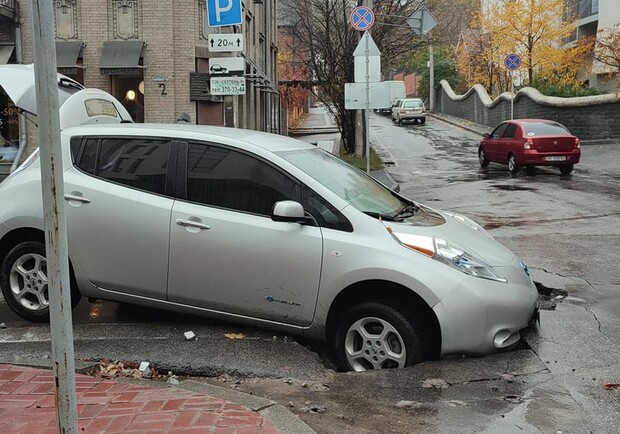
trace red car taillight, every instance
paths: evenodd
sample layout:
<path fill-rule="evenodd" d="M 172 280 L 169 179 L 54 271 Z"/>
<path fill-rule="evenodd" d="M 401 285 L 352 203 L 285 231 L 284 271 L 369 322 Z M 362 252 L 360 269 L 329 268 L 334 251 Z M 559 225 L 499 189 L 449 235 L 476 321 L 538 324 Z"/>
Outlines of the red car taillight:
<path fill-rule="evenodd" d="M 401 114 L 404 114 L 405 113 L 405 109 L 403 108 L 401 108 L 400 111 Z"/>
<path fill-rule="evenodd" d="M 534 149 L 534 142 L 532 138 L 527 138 L 524 143 L 523 145 L 526 150 Z"/>
<path fill-rule="evenodd" d="M 574 145 L 574 149 L 580 149 L 580 142 L 579 138 L 576 137 L 575 140 Z"/>

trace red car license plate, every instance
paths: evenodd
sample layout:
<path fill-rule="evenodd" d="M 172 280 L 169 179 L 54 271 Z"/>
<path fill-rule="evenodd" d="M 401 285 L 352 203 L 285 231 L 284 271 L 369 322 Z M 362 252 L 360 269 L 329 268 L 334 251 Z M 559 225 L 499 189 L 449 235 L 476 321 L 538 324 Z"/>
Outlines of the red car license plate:
<path fill-rule="evenodd" d="M 544 160 L 549 161 L 564 161 L 566 160 L 566 156 L 548 156 L 544 158 L 546 159 Z"/>

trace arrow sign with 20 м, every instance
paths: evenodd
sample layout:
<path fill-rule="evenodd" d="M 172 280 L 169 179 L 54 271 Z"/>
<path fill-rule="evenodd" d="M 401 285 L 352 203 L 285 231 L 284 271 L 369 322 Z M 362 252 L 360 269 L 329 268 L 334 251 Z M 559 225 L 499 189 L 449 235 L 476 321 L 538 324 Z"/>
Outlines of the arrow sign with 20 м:
<path fill-rule="evenodd" d="M 238 52 L 243 51 L 244 47 L 244 38 L 243 34 L 236 34 L 209 34 L 208 37 L 209 51 L 214 52 Z"/>

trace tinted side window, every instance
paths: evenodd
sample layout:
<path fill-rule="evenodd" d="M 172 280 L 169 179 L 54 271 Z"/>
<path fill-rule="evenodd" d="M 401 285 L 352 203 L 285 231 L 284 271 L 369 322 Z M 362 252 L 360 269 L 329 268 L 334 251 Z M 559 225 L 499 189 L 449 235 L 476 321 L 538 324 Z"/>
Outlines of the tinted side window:
<path fill-rule="evenodd" d="M 170 142 L 161 140 L 117 138 L 119 139 L 102 139 L 98 161 L 96 175 L 106 179 L 144 190 L 160 194 L 165 194 L 166 177 L 170 148 Z"/>
<path fill-rule="evenodd" d="M 500 124 L 491 134 L 491 138 L 492 138 L 496 139 L 500 137 L 504 130 L 507 126 L 507 124 Z"/>
<path fill-rule="evenodd" d="M 96 162 L 98 147 L 99 139 L 87 139 L 84 144 L 81 154 L 77 163 L 77 166 L 84 171 L 91 174 L 95 175 Z"/>
<path fill-rule="evenodd" d="M 510 139 L 515 137 L 515 135 L 517 128 L 517 126 L 518 125 L 510 123 L 512 124 L 508 124 L 502 136 L 502 138 Z"/>
<path fill-rule="evenodd" d="M 187 170 L 187 199 L 195 202 L 262 215 L 269 216 L 275 203 L 284 200 L 291 200 L 300 201 L 300 188 L 298 183 L 264 162 L 245 154 L 229 149 L 211 145 L 197 144 L 190 144 L 188 149 Z"/>

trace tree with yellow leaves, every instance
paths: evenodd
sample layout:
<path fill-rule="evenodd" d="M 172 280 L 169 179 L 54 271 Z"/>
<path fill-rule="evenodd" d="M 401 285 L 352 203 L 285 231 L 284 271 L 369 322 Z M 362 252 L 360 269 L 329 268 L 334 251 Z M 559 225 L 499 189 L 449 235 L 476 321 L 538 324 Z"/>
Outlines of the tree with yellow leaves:
<path fill-rule="evenodd" d="M 616 90 L 620 90 L 620 23 L 608 28 L 599 29 L 594 54 L 594 59 L 609 68 L 599 68 L 602 69 L 607 69 L 607 73 L 611 75 L 615 73 L 617 80 Z"/>
<path fill-rule="evenodd" d="M 539 79 L 549 83 L 571 85 L 578 83 L 578 73 L 583 70 L 585 63 L 585 54 L 592 49 L 588 44 L 580 43 L 567 44 L 576 27 L 575 22 L 565 16 L 565 0 L 483 0 L 482 12 L 476 17 L 474 24 L 486 37 L 487 42 L 482 59 L 491 58 L 499 53 L 502 57 L 514 52 L 521 56 L 523 70 L 527 71 L 527 83 L 531 86 Z M 493 60 L 500 63 L 503 58 Z"/>

